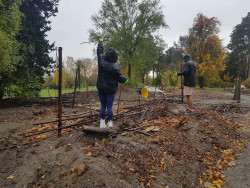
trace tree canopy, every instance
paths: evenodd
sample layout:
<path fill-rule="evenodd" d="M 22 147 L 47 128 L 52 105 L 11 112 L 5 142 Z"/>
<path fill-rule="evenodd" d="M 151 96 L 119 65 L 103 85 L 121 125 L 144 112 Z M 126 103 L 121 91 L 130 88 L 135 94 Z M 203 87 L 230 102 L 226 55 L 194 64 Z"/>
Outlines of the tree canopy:
<path fill-rule="evenodd" d="M 220 73 L 225 70 L 225 62 L 224 64 L 225 56 L 225 50 L 222 44 L 222 42 L 218 36 L 220 21 L 215 17 L 209 18 L 201 13 L 199 13 L 195 19 L 192 28 L 189 29 L 189 34 L 187 40 L 186 53 L 189 53 L 197 64 L 197 75 L 200 87 L 203 88 L 205 83 L 212 85 L 220 81 Z"/>
<path fill-rule="evenodd" d="M 248 78 L 250 62 L 249 60 L 250 52 L 250 12 L 249 12 L 246 17 L 243 18 L 241 23 L 235 26 L 231 35 L 231 40 L 228 46 L 228 47 L 230 51 L 227 63 L 227 69 L 229 70 L 230 74 L 234 76 L 234 77 L 239 76 L 240 76 L 244 79 Z"/>
<path fill-rule="evenodd" d="M 48 73 L 51 69 L 54 62 L 49 53 L 53 50 L 54 44 L 50 44 L 46 38 L 46 34 L 51 28 L 49 18 L 58 12 L 57 8 L 59 0 L 12 0 L 4 1 L 0 0 L 0 13 L 1 17 L 0 22 L 0 37 L 1 43 L 0 60 L 3 65 L 0 69 L 0 100 L 2 97 L 8 85 L 10 89 L 14 88 L 13 92 L 20 96 L 37 95 L 43 81 L 43 73 Z"/>
<path fill-rule="evenodd" d="M 92 16 L 92 20 L 96 28 L 90 30 L 90 41 L 97 41 L 98 37 L 102 36 L 106 42 L 106 47 L 114 46 L 119 52 L 121 67 L 128 67 L 128 76 L 131 77 L 131 73 L 132 63 L 136 68 L 136 70 L 140 70 L 144 75 L 152 69 L 153 64 L 159 56 L 159 50 L 161 50 L 164 44 L 162 40 L 154 34 L 160 27 L 167 27 L 159 0 L 146 0 L 142 1 L 136 0 L 104 0 L 101 8 L 97 14 Z"/>
<path fill-rule="evenodd" d="M 19 9 L 20 1 L 13 0 L 5 1 L 0 0 L 0 66 L 0 100 L 3 96 L 3 91 L 6 85 L 7 80 L 6 78 L 12 73 L 16 70 L 16 65 L 19 59 L 19 56 L 18 51 L 20 47 L 20 43 L 15 38 L 20 29 L 22 14 Z"/>

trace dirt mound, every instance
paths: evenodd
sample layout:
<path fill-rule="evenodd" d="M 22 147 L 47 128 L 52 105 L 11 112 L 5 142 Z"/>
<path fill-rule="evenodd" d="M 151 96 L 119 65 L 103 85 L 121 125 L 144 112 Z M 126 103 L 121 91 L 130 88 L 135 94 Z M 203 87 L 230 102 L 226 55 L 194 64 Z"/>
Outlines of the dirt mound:
<path fill-rule="evenodd" d="M 1 181 L 0 185 L 4 187 L 123 187 L 137 187 L 141 186 L 150 187 L 159 187 L 163 186 L 176 187 L 180 186 L 185 187 L 203 187 L 205 182 L 206 185 L 221 186 L 225 183 L 224 170 L 229 166 L 233 164 L 234 155 L 244 147 L 244 143 L 241 136 L 241 126 L 232 120 L 212 111 L 205 110 L 199 111 L 190 116 L 181 115 L 177 115 L 168 110 L 168 104 L 162 103 L 149 106 L 143 113 L 143 121 L 138 121 L 139 118 L 132 117 L 123 119 L 121 122 L 115 122 L 118 130 L 111 136 L 107 137 L 85 134 L 78 130 L 65 134 L 60 138 L 52 137 L 40 142 L 29 142 L 21 137 L 14 137 L 10 135 L 6 135 L 1 142 L 1 147 L 6 147 L 15 144 L 20 146 L 1 151 L 0 157 L 2 166 L 0 175 Z"/>
<path fill-rule="evenodd" d="M 245 138 L 241 131 L 245 128 L 227 116 L 238 112 L 247 112 L 247 109 L 240 106 L 227 106 L 223 105 L 207 106 L 202 105 L 198 106 L 194 114 L 188 116 L 183 114 L 184 104 L 176 103 L 168 103 L 160 96 L 152 97 L 146 100 L 142 99 L 138 100 L 138 95 L 136 89 L 132 87 L 123 87 L 121 93 L 119 115 L 117 113 L 117 100 L 114 107 L 115 117 L 114 122 L 115 128 L 113 133 L 108 136 L 87 133 L 83 133 L 80 126 L 65 129 L 61 137 L 57 137 L 57 122 L 49 122 L 56 119 L 56 109 L 42 104 L 16 108 L 0 109 L 2 123 L 0 127 L 0 187 L 85 187 L 89 188 L 94 187 L 127 188 L 142 187 L 205 187 L 209 186 L 218 187 L 223 186 L 226 182 L 225 171 L 228 167 L 233 166 L 237 155 L 246 145 Z M 86 93 L 77 93 L 77 102 L 75 108 L 64 106 L 63 111 L 63 127 L 77 123 L 81 123 L 86 126 L 98 126 L 98 112 L 99 107 L 97 92 L 92 91 L 90 101 L 91 108 L 97 110 L 90 111 Z M 209 92 L 199 92 L 196 99 L 212 98 L 215 96 L 223 98 L 223 94 L 216 94 Z M 27 138 L 22 137 L 45 130 L 54 129 L 53 131 Z M 65 96 L 65 101 L 71 101 L 72 93 Z M 119 90 L 116 96 L 119 100 Z M 89 116 L 87 121 L 85 116 Z M 46 121 L 47 123 L 39 124 Z"/>

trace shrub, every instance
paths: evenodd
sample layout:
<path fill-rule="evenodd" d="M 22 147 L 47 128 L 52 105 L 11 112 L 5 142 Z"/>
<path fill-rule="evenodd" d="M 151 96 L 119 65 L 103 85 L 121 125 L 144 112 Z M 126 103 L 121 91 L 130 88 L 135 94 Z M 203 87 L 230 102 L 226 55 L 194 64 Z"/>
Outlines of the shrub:
<path fill-rule="evenodd" d="M 250 89 L 250 78 L 247 79 L 241 83 L 248 89 Z"/>

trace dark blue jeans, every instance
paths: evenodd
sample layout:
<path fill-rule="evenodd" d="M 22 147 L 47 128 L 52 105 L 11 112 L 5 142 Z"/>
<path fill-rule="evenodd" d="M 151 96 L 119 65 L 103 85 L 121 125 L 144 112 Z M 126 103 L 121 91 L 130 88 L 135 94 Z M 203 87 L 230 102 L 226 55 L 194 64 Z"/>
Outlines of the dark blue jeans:
<path fill-rule="evenodd" d="M 113 119 L 113 110 L 112 110 L 115 97 L 115 94 L 111 95 L 107 95 L 103 93 L 99 92 L 98 91 L 98 95 L 101 103 L 100 118 L 102 119 L 105 119 L 105 112 L 107 107 L 108 113 L 108 121 L 114 120 Z"/>

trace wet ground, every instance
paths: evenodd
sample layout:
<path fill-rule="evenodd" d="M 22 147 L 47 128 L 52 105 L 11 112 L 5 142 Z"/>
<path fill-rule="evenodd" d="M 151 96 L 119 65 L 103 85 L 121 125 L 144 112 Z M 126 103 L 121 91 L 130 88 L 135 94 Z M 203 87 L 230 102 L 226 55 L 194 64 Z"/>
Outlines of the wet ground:
<path fill-rule="evenodd" d="M 45 99 L 45 103 L 35 101 L 19 105 L 14 102 L 9 102 L 0 109 L 0 187 L 112 187 L 170 187 L 218 187 L 222 186 L 229 187 L 249 187 L 249 128 L 250 96 L 242 96 L 242 102 L 238 104 L 231 100 L 232 93 L 214 92 L 203 90 L 196 90 L 194 97 L 196 108 L 195 113 L 191 115 L 184 115 L 186 103 L 180 103 L 180 91 L 165 95 L 157 95 L 151 94 L 149 99 L 138 98 L 136 88 L 128 87 L 122 87 L 121 94 L 118 90 L 114 107 L 115 115 L 113 133 L 112 135 L 91 134 L 82 132 L 81 125 L 98 127 L 98 114 L 99 104 L 96 92 L 84 93 L 77 93 L 76 105 L 72 109 L 72 93 L 64 96 L 63 118 L 79 117 L 75 119 L 63 121 L 63 126 L 79 124 L 71 129 L 65 129 L 65 133 L 58 139 L 56 130 L 48 133 L 25 138 L 31 131 L 39 132 L 57 127 L 57 123 L 48 123 L 40 125 L 38 123 L 56 120 L 57 110 L 53 99 Z M 89 115 L 93 118 L 85 118 Z"/>

